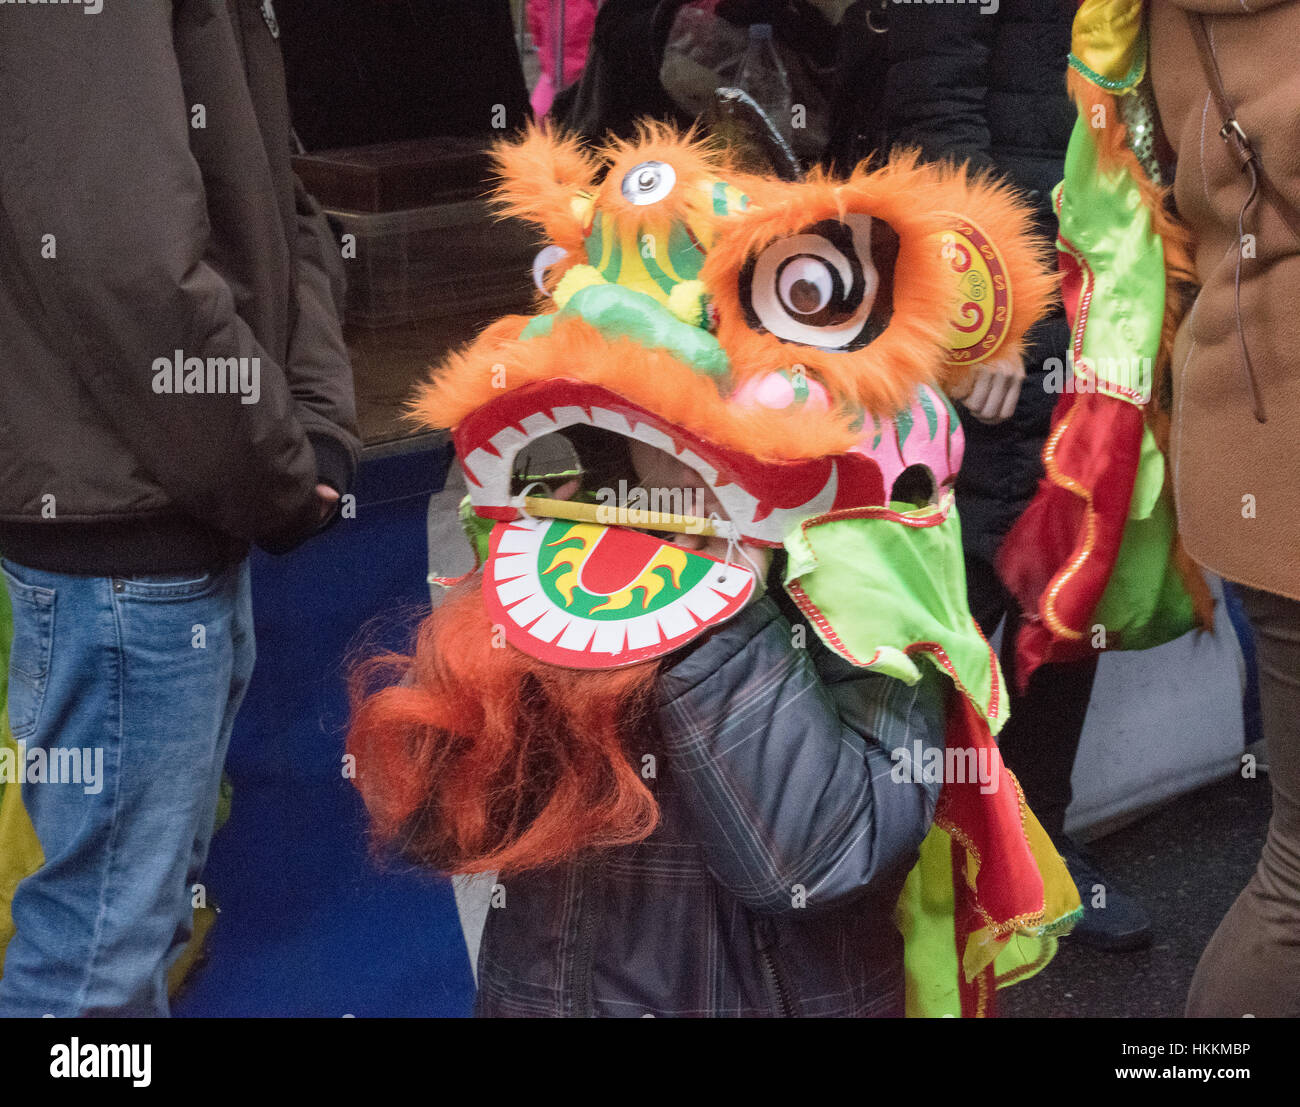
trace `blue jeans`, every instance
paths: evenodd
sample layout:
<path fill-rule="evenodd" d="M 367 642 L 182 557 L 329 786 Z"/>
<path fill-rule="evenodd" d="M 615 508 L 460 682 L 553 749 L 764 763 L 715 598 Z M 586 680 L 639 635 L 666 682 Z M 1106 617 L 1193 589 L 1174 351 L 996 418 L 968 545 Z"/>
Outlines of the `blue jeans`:
<path fill-rule="evenodd" d="M 44 867 L 18 885 L 12 905 L 16 934 L 9 944 L 0 985 L 0 1016 L 168 1015 L 165 973 L 190 937 L 195 891 L 213 830 L 221 774 L 234 720 L 251 676 L 255 657 L 248 561 L 217 572 L 111 578 L 74 576 L 34 570 L 5 561 L 2 565 L 13 608 L 14 638 L 9 677 L 9 722 L 28 764 L 21 795 L 44 851 Z M 36 761 L 44 762 L 43 780 L 36 780 Z"/>

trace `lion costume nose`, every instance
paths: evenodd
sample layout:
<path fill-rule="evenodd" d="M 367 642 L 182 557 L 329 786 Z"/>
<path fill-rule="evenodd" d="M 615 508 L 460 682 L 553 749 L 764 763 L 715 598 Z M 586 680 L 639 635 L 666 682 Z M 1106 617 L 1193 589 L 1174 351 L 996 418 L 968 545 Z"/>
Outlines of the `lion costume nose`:
<path fill-rule="evenodd" d="M 650 296 L 619 285 L 594 282 L 568 294 L 558 312 L 535 317 L 520 334 L 523 339 L 549 334 L 557 320 L 579 318 L 598 330 L 607 340 L 631 339 L 648 348 L 665 350 L 684 364 L 713 379 L 722 392 L 729 391 L 730 361 L 717 339 L 708 331 L 684 322 Z M 557 303 L 562 294 L 557 290 Z"/>

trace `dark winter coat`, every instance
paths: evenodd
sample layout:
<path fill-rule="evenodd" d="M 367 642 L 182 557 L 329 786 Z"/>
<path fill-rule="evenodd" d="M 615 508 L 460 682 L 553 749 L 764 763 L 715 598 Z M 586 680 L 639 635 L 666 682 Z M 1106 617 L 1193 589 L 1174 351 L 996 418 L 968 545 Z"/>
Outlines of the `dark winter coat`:
<path fill-rule="evenodd" d="M 296 134 L 310 151 L 446 136 L 501 136 L 501 129 L 512 129 L 527 120 L 528 91 L 520 64 L 508 0 L 472 0 L 472 19 L 465 0 L 409 0 L 400 4 L 377 0 L 276 0 Z"/>
<path fill-rule="evenodd" d="M 478 1016 L 899 1016 L 904 1008 L 902 940 L 893 920 L 897 898 L 932 820 L 939 784 L 894 780 L 890 749 L 942 748 L 943 680 L 931 670 L 915 687 L 843 662 L 802 625 L 808 648 L 797 648 L 790 620 L 765 596 L 666 668 L 659 681 L 658 737 L 645 746 L 658 752 L 653 788 L 663 816 L 653 835 L 638 845 L 600 852 L 589 860 L 503 878 L 505 900 L 489 911 L 479 958 Z"/>
<path fill-rule="evenodd" d="M 106 3 L 96 15 L 76 5 L 0 6 L 0 549 L 12 560 L 46 570 L 101 575 L 210 569 L 243 556 L 252 541 L 280 550 L 306 537 L 319 526 L 318 480 L 347 489 L 358 451 L 350 368 L 337 315 L 342 259 L 317 207 L 292 175 L 290 122 L 274 19 L 259 0 L 132 0 Z M 175 395 L 175 377 L 158 369 L 178 355 L 204 365 Z M 231 392 L 231 359 L 244 359 L 238 392 Z"/>
<path fill-rule="evenodd" d="M 716 15 L 741 28 L 755 22 L 770 22 L 788 60 L 799 59 L 796 86 L 808 88 L 827 101 L 828 143 L 819 160 L 848 170 L 866 140 L 861 133 L 872 130 L 879 72 L 884 58 L 884 36 L 869 29 L 868 21 L 879 28 L 887 21 L 888 0 L 859 0 L 834 27 L 818 8 L 798 0 L 726 0 L 715 8 Z M 551 113 L 567 127 L 590 140 L 600 140 L 610 133 L 629 138 L 644 117 L 667 119 L 686 127 L 694 121 L 677 107 L 660 82 L 660 68 L 676 15 L 688 0 L 602 0 L 581 79 L 558 95 Z"/>

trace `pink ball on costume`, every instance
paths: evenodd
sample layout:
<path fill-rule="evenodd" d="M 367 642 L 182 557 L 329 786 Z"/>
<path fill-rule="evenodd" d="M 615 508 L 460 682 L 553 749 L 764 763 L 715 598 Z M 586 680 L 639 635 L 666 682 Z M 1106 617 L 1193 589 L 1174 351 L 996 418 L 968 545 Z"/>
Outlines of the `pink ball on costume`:
<path fill-rule="evenodd" d="M 785 371 L 777 371 L 745 381 L 734 393 L 732 401 L 742 406 L 759 406 L 774 410 L 782 410 L 807 404 L 814 410 L 829 410 L 831 405 L 829 396 L 821 382 L 802 374 L 795 375 Z"/>

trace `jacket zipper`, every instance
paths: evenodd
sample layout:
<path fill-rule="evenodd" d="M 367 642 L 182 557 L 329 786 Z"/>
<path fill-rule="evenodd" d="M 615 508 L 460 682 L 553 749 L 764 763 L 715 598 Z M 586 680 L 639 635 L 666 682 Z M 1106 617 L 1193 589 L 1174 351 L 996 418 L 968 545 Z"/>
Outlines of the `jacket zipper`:
<path fill-rule="evenodd" d="M 584 866 L 581 897 L 579 903 L 580 918 L 574 970 L 575 985 L 574 1018 L 595 1018 L 593 990 L 594 956 L 594 937 L 598 906 L 595 901 L 600 871 L 599 862 L 593 861 Z"/>
<path fill-rule="evenodd" d="M 760 966 L 762 970 L 770 997 L 774 1003 L 779 1017 L 788 1018 L 797 1016 L 791 995 L 772 950 L 770 933 L 765 920 L 755 920 L 757 939 L 756 943 Z"/>

